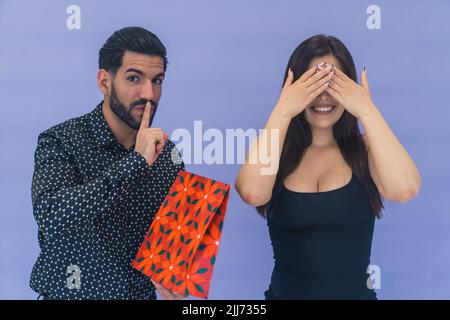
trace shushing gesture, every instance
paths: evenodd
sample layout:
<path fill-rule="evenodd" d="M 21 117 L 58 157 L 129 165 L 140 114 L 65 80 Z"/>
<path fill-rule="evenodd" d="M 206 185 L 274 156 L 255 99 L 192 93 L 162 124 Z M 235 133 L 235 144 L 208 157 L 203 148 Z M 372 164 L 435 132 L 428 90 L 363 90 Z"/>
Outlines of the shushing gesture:
<path fill-rule="evenodd" d="M 153 164 L 159 155 L 162 151 L 168 139 L 168 135 L 160 128 L 150 128 L 149 124 L 152 106 L 149 100 L 146 104 L 140 125 L 136 137 L 135 151 L 139 153 L 146 159 L 149 166 Z"/>

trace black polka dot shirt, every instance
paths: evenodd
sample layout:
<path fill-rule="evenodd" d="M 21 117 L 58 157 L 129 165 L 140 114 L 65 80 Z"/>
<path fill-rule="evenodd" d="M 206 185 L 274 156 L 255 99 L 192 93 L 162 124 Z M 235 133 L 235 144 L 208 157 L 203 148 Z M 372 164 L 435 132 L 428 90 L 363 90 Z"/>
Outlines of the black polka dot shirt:
<path fill-rule="evenodd" d="M 92 112 L 57 125 L 41 133 L 38 138 L 32 187 L 32 201 L 34 214 L 38 227 L 38 238 L 41 251 L 32 271 L 30 285 L 33 290 L 51 299 L 156 299 L 155 289 L 148 278 L 130 266 L 158 209 L 180 170 L 184 170 L 184 165 L 174 144 L 169 140 L 160 155 L 152 166 L 148 166 L 145 159 L 132 147 L 128 150 L 118 143 L 107 124 L 100 103 Z"/>

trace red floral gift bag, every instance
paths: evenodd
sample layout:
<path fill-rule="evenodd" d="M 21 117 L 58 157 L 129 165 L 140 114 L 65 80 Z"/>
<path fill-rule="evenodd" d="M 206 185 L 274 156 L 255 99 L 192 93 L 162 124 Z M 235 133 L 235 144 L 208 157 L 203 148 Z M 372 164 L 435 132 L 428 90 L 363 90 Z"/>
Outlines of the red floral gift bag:
<path fill-rule="evenodd" d="M 184 171 L 180 171 L 168 194 L 159 209 L 152 223 L 132 265 L 136 269 L 142 272 L 156 282 L 177 293 L 207 298 L 220 239 L 229 196 L 230 185 Z"/>

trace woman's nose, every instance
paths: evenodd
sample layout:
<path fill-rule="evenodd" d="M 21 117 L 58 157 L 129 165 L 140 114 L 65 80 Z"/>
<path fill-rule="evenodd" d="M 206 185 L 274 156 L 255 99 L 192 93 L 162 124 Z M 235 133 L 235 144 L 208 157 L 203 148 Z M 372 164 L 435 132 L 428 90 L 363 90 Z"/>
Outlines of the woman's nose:
<path fill-rule="evenodd" d="M 328 102 L 332 100 L 331 95 L 327 92 L 325 91 L 323 92 L 317 97 L 318 101 Z"/>

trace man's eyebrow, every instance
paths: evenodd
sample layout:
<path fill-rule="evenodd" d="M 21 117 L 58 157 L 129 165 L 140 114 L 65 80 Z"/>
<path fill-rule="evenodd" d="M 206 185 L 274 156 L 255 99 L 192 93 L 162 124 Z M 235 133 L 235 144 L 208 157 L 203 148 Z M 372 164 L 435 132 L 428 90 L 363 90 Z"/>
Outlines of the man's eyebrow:
<path fill-rule="evenodd" d="M 132 72 L 134 72 L 140 75 L 145 75 L 143 74 L 145 73 L 140 70 L 134 68 L 130 68 L 128 69 L 127 69 L 125 73 Z"/>
<path fill-rule="evenodd" d="M 130 68 L 128 69 L 127 69 L 125 73 L 132 72 L 134 72 L 142 76 L 146 75 L 140 70 L 134 68 Z M 162 72 L 158 74 L 153 78 L 159 78 L 157 77 L 165 76 L 165 72 Z"/>

